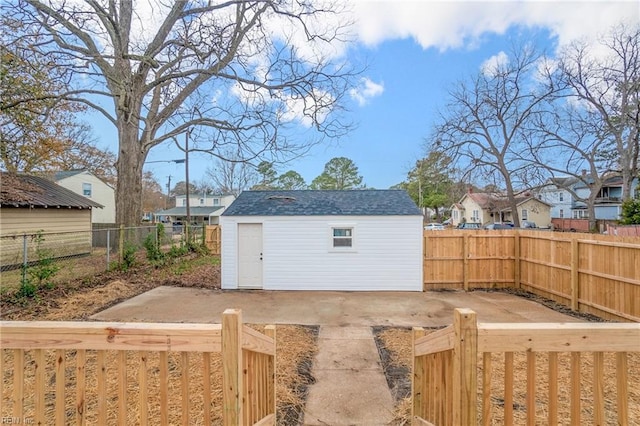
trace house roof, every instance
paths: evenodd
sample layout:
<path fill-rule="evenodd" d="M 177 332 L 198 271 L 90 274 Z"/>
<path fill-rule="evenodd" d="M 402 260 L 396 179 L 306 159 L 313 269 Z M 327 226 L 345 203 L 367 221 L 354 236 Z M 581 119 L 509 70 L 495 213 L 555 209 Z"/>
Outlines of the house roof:
<path fill-rule="evenodd" d="M 461 202 L 466 196 L 472 200 L 483 210 L 496 211 L 510 211 L 509 201 L 505 195 L 497 193 L 474 193 L 466 193 Z M 532 196 L 527 192 L 515 196 L 517 206 L 520 205 L 530 200 L 534 200 L 544 205 L 551 206 L 551 205 Z"/>
<path fill-rule="evenodd" d="M 59 171 L 55 172 L 54 175 L 54 180 L 57 181 L 71 177 L 86 172 L 86 170 L 84 169 L 74 169 L 76 170 Z"/>
<path fill-rule="evenodd" d="M 374 216 L 397 215 L 421 215 L 420 211 L 405 191 L 401 190 L 293 190 L 289 191 L 244 191 L 238 197 L 227 209 L 222 216 Z"/>
<path fill-rule="evenodd" d="M 100 204 L 65 188 L 43 177 L 32 176 L 28 175 L 18 175 L 2 172 L 1 174 L 0 197 L 0 205 L 4 207 L 46 207 L 91 208 L 95 207 L 100 208 L 105 207 Z"/>
<path fill-rule="evenodd" d="M 223 208 L 220 206 L 194 206 L 190 208 L 190 216 L 197 217 L 209 217 L 215 212 Z M 175 207 L 170 209 L 160 211 L 153 213 L 157 216 L 186 216 L 186 206 L 179 207 Z"/>

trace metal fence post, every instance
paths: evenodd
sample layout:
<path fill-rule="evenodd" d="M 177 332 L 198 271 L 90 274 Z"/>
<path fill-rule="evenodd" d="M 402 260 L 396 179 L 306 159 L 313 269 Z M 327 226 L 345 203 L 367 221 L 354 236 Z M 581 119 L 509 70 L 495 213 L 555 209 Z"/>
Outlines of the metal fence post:
<path fill-rule="evenodd" d="M 23 266 L 21 274 L 23 284 L 25 282 L 26 278 L 26 274 L 28 263 L 27 242 L 27 233 L 23 234 Z"/>
<path fill-rule="evenodd" d="M 119 248 L 118 246 L 119 254 L 119 258 L 120 262 L 122 262 L 124 258 L 124 242 L 125 238 L 124 231 L 124 225 L 120 225 L 119 240 Z"/>

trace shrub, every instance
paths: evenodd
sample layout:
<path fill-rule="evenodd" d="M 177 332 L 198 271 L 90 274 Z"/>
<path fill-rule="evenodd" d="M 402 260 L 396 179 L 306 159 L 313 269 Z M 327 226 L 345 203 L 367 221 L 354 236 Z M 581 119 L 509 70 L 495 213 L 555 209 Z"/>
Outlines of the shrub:
<path fill-rule="evenodd" d="M 622 207 L 622 212 L 621 214 L 622 218 L 621 223 L 629 225 L 632 224 L 640 224 L 640 199 L 630 199 L 623 202 Z"/>

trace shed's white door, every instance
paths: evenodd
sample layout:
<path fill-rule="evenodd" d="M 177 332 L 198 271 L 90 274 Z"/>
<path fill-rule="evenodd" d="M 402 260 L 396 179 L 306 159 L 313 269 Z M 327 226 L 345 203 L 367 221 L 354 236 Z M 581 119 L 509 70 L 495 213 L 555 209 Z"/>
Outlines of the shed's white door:
<path fill-rule="evenodd" d="M 238 288 L 254 288 L 252 289 L 262 288 L 262 259 L 263 255 L 262 250 L 262 224 L 238 224 Z"/>

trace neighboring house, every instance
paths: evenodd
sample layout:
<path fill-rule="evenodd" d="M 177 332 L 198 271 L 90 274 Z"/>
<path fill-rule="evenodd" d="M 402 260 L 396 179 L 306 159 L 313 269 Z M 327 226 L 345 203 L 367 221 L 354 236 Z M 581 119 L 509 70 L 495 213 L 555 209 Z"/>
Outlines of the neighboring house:
<path fill-rule="evenodd" d="M 541 201 L 545 202 L 551 205 L 551 209 L 550 213 L 552 219 L 557 218 L 572 218 L 573 196 L 567 188 L 572 188 L 577 181 L 577 178 L 571 177 L 560 177 L 558 178 L 552 178 L 547 181 L 546 185 L 542 187 L 538 194 Z"/>
<path fill-rule="evenodd" d="M 539 193 L 540 199 L 552 205 L 551 216 L 555 219 L 589 219 L 589 216 L 586 203 L 580 200 L 589 198 L 590 190 L 588 185 L 589 179 L 581 180 L 574 177 L 551 178 Z M 597 195 L 594 205 L 595 220 L 618 220 L 621 214 L 622 196 L 622 178 L 618 175 L 612 175 L 604 179 L 602 187 Z M 631 188 L 631 197 L 635 196 L 639 179 L 635 178 Z M 567 188 L 571 189 L 577 196 L 576 198 Z"/>
<path fill-rule="evenodd" d="M 54 179 L 57 184 L 76 193 L 88 198 L 102 205 L 103 208 L 93 213 L 92 218 L 92 223 L 114 224 L 116 221 L 115 189 L 87 170 L 71 170 L 55 172 Z"/>
<path fill-rule="evenodd" d="M 208 194 L 190 194 L 189 199 L 190 207 L 222 207 L 223 209 L 229 206 L 234 200 L 235 196 L 231 194 L 214 195 Z M 179 195 L 175 197 L 175 207 L 186 207 L 186 202 L 187 200 L 185 195 Z"/>
<path fill-rule="evenodd" d="M 102 208 L 100 204 L 64 188 L 45 178 L 25 175 L 13 175 L 1 172 L 0 193 L 0 259 L 2 266 L 11 265 L 22 262 L 23 235 L 27 235 L 30 251 L 34 251 L 33 236 L 39 232 L 43 232 L 46 245 L 53 249 L 56 256 L 72 255 L 89 253 L 91 249 L 92 212 Z"/>
<path fill-rule="evenodd" d="M 219 224 L 220 216 L 236 197 L 230 194 L 216 195 L 210 195 L 205 194 L 201 195 L 190 195 L 189 200 L 189 211 L 192 224 L 206 224 L 210 225 Z M 185 195 L 175 196 L 175 207 L 154 213 L 156 221 L 173 222 L 177 222 L 186 223 L 187 213 L 186 209 L 187 199 Z"/>
<path fill-rule="evenodd" d="M 457 226 L 460 222 L 469 222 L 482 224 L 513 221 L 512 213 L 507 198 L 504 194 L 491 192 L 484 193 L 480 192 L 474 192 L 470 189 L 461 199 L 460 202 L 452 205 L 452 222 L 453 226 Z M 530 192 L 525 192 L 516 196 L 518 215 L 521 221 L 528 221 L 533 222 L 540 227 L 546 227 L 550 225 L 551 221 L 551 217 L 550 213 L 551 205 L 536 198 Z"/>
<path fill-rule="evenodd" d="M 596 197 L 594 205 L 595 220 L 616 220 L 620 219 L 622 211 L 622 190 L 623 185 L 621 176 L 617 175 L 613 175 L 605 178 L 603 184 Z M 573 202 L 572 211 L 572 218 L 588 218 L 587 208 L 586 203 L 577 200 Z M 587 184 L 582 181 L 577 181 L 574 186 L 574 190 L 577 196 L 581 199 L 589 198 L 590 190 Z M 631 197 L 633 198 L 637 189 L 638 179 L 635 177 L 631 189 Z"/>
<path fill-rule="evenodd" d="M 297 191 L 244 191 L 221 216 L 222 240 L 222 289 L 229 289 L 381 291 L 422 291 L 422 237 L 422 214 L 405 191 L 397 190 L 360 190 L 326 191 L 301 190 Z"/>

